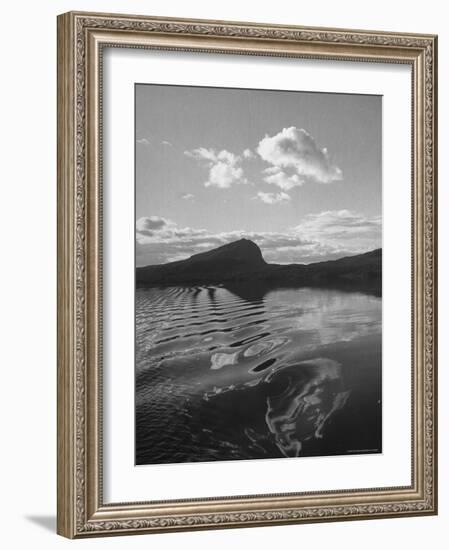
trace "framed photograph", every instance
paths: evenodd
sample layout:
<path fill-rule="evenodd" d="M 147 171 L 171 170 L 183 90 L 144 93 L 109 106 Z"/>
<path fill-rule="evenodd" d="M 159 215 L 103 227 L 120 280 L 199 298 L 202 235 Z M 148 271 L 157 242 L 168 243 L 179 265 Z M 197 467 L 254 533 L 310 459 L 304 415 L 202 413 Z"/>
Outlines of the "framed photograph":
<path fill-rule="evenodd" d="M 437 513 L 436 362 L 436 89 L 436 36 L 71 12 L 58 17 L 58 533 L 70 538 L 183 530 L 425 515 Z"/>

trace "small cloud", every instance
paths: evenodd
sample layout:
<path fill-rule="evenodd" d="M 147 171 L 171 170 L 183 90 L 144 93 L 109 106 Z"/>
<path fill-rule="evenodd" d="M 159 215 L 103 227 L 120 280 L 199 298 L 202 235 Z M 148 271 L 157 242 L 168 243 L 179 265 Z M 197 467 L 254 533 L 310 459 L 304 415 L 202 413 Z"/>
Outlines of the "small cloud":
<path fill-rule="evenodd" d="M 174 223 L 162 217 L 156 216 L 150 216 L 148 217 L 143 217 L 139 218 L 136 222 L 136 232 L 143 236 L 153 236 L 155 232 L 160 231 L 168 227 Z"/>
<path fill-rule="evenodd" d="M 148 146 L 151 144 L 150 140 L 144 137 L 136 140 L 136 143 L 141 145 Z"/>
<path fill-rule="evenodd" d="M 274 193 L 258 192 L 256 198 L 257 198 L 266 204 L 270 204 L 270 205 L 274 204 L 283 203 L 290 201 L 291 199 L 290 195 L 282 191 L 278 193 Z"/>
<path fill-rule="evenodd" d="M 162 145 L 170 147 L 173 147 L 173 144 L 170 142 L 166 140 L 163 140 L 162 143 Z"/>
<path fill-rule="evenodd" d="M 242 156 L 246 159 L 251 159 L 256 158 L 256 155 L 248 148 L 243 151 Z"/>
<path fill-rule="evenodd" d="M 214 162 L 216 161 L 217 156 L 216 152 L 212 149 L 208 149 L 203 147 L 201 147 L 194 149 L 185 151 L 184 154 L 188 157 L 199 161 Z"/>
<path fill-rule="evenodd" d="M 190 193 L 187 193 L 181 196 L 182 199 L 188 201 L 193 201 L 195 199 L 195 195 Z"/>
<path fill-rule="evenodd" d="M 273 136 L 265 136 L 258 144 L 257 151 L 260 157 L 272 166 L 266 170 L 265 181 L 286 190 L 303 184 L 307 180 L 325 184 L 341 180 L 343 176 L 340 168 L 331 162 L 326 148 L 320 148 L 310 134 L 305 130 L 293 126 L 285 129 Z"/>
<path fill-rule="evenodd" d="M 201 147 L 190 151 L 185 151 L 184 154 L 188 157 L 196 160 L 207 167 L 209 171 L 208 178 L 204 185 L 223 189 L 228 188 L 237 183 L 248 183 L 243 170 L 240 165 L 241 157 L 226 150 L 222 150 L 218 152 L 213 149 L 209 149 Z"/>

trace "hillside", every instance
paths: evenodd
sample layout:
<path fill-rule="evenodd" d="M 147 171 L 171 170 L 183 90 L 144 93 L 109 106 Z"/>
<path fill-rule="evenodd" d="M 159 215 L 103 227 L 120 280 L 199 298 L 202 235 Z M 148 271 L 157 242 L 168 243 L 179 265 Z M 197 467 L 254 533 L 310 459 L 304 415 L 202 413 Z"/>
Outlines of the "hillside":
<path fill-rule="evenodd" d="M 337 260 L 321 262 L 307 265 L 299 264 L 280 265 L 265 263 L 260 248 L 249 239 L 242 239 L 206 252 L 194 255 L 187 259 L 160 265 L 140 267 L 136 269 L 136 285 L 144 286 L 218 284 L 233 284 L 243 282 L 261 283 L 277 286 L 323 286 L 370 287 L 376 294 L 380 294 L 382 263 L 382 250 L 378 249 L 362 254 L 342 258 Z"/>

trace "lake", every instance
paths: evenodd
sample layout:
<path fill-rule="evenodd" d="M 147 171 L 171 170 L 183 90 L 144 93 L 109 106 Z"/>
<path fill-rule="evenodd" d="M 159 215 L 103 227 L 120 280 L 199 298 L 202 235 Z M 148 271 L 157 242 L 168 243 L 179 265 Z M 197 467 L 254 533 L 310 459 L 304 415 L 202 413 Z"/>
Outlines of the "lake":
<path fill-rule="evenodd" d="M 382 430 L 382 333 L 382 302 L 380 297 L 368 294 L 318 288 L 267 289 L 252 285 L 237 284 L 232 287 L 212 286 L 149 288 L 136 288 L 136 366 L 135 370 L 136 438 L 136 464 L 148 464 L 374 453 L 381 452 Z"/>

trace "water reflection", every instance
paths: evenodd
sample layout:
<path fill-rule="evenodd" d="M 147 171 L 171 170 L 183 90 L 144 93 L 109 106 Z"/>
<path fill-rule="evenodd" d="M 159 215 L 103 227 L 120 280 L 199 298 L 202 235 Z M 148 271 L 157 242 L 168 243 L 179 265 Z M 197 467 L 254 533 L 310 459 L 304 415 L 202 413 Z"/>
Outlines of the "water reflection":
<path fill-rule="evenodd" d="M 234 285 L 232 289 L 218 286 L 138 289 L 136 299 L 136 460 L 138 464 L 152 463 L 302 456 L 350 452 L 356 449 L 380 450 L 381 300 L 371 295 L 313 288 L 272 289 Z"/>
<path fill-rule="evenodd" d="M 284 456 L 299 456 L 302 450 L 304 442 L 314 438 L 323 438 L 325 426 L 335 412 L 344 407 L 350 392 L 345 390 L 342 375 L 341 366 L 338 362 L 324 358 L 316 358 L 308 361 L 288 363 L 270 374 L 264 381 L 269 384 L 267 400 L 266 422 L 269 430 L 273 434 L 276 444 Z"/>

